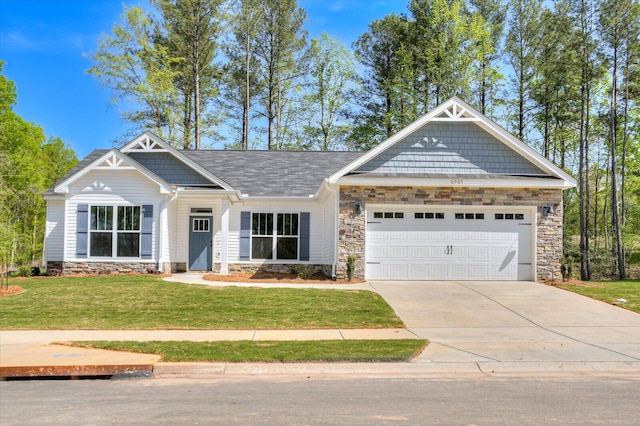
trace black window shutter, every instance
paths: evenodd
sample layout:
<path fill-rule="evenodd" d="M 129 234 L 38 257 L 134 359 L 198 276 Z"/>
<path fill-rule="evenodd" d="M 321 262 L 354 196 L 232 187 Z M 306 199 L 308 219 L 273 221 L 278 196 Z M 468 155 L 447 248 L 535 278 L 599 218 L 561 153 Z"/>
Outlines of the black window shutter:
<path fill-rule="evenodd" d="M 250 260 L 250 247 L 251 225 L 251 212 L 245 211 L 241 211 L 240 236 L 240 260 Z"/>
<path fill-rule="evenodd" d="M 300 215 L 300 252 L 299 261 L 309 261 L 310 243 L 310 212 L 301 212 Z"/>
<path fill-rule="evenodd" d="M 88 204 L 78 204 L 77 209 L 77 223 L 76 246 L 76 258 L 87 258 L 88 232 Z"/>
<path fill-rule="evenodd" d="M 153 214 L 153 205 L 143 205 L 142 208 L 141 240 L 141 259 L 151 259 L 153 254 L 152 245 Z"/>

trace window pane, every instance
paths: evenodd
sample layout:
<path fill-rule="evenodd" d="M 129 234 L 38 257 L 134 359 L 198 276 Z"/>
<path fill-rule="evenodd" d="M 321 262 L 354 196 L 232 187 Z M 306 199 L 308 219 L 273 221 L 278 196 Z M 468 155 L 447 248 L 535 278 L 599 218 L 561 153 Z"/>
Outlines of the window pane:
<path fill-rule="evenodd" d="M 381 212 L 374 212 L 374 218 L 379 219 L 379 218 L 383 218 L 383 213 Z"/>
<path fill-rule="evenodd" d="M 274 222 L 273 224 L 274 219 L 274 215 L 271 213 L 265 214 L 266 216 L 266 234 L 263 235 L 273 235 L 274 227 Z"/>
<path fill-rule="evenodd" d="M 91 206 L 91 230 L 112 230 L 112 225 L 113 207 L 109 206 Z"/>
<path fill-rule="evenodd" d="M 108 232 L 92 232 L 91 235 L 90 252 L 90 256 L 95 257 L 112 257 L 112 233 Z"/>
<path fill-rule="evenodd" d="M 445 214 L 443 213 L 435 213 L 435 218 L 438 219 L 443 219 L 445 218 Z"/>
<path fill-rule="evenodd" d="M 462 213 L 455 213 L 455 219 L 464 219 L 464 214 Z"/>
<path fill-rule="evenodd" d="M 424 213 L 420 213 L 416 212 L 414 217 L 417 219 L 421 219 L 424 218 Z"/>
<path fill-rule="evenodd" d="M 253 213 L 252 216 L 252 234 L 255 235 L 259 235 L 259 214 L 257 213 Z"/>
<path fill-rule="evenodd" d="M 273 241 L 273 237 L 252 237 L 252 259 L 272 259 Z"/>
<path fill-rule="evenodd" d="M 284 235 L 285 225 L 285 223 L 284 214 L 278 214 L 277 217 L 277 234 L 280 235 Z"/>
<path fill-rule="evenodd" d="M 384 215 L 385 218 L 393 218 L 393 212 L 385 212 Z"/>
<path fill-rule="evenodd" d="M 139 233 L 117 233 L 117 257 L 139 257 Z"/>
<path fill-rule="evenodd" d="M 524 219 L 524 215 L 522 214 L 515 214 L 515 219 L 518 220 L 522 220 Z"/>
<path fill-rule="evenodd" d="M 289 237 L 282 237 L 277 239 L 277 259 L 297 259 L 297 243 L 298 239 Z"/>
<path fill-rule="evenodd" d="M 118 206 L 118 230 L 127 230 L 136 231 L 140 229 L 140 206 Z"/>
<path fill-rule="evenodd" d="M 465 215 L 465 219 L 474 219 L 474 214 L 472 213 L 466 213 Z"/>
<path fill-rule="evenodd" d="M 296 236 L 299 234 L 298 227 L 298 223 L 299 215 L 297 214 L 291 214 L 291 233 L 288 235 L 292 235 Z"/>
<path fill-rule="evenodd" d="M 434 217 L 434 213 L 430 212 L 429 213 L 425 213 L 425 218 L 428 219 L 433 219 Z"/>
<path fill-rule="evenodd" d="M 495 214 L 495 219 L 498 220 L 503 220 L 504 218 L 504 214 L 498 213 Z"/>

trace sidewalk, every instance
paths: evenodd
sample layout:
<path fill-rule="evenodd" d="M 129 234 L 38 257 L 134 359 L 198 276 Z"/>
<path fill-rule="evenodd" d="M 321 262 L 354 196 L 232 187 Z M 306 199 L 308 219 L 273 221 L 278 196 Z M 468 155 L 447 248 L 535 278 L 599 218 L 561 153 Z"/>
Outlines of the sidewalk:
<path fill-rule="evenodd" d="M 55 343 L 94 340 L 153 341 L 230 341 L 249 340 L 253 341 L 268 340 L 335 340 L 358 339 L 413 339 L 418 338 L 406 329 L 323 329 L 319 330 L 48 330 L 0 331 L 0 378 L 20 377 L 68 376 L 72 377 L 89 376 L 105 376 L 136 371 L 157 371 L 160 356 L 80 348 Z M 178 373 L 183 376 L 187 367 L 173 365 L 169 368 L 158 367 L 167 374 L 172 376 Z"/>
<path fill-rule="evenodd" d="M 477 294 L 464 286 L 442 283 L 421 287 L 424 300 L 415 299 L 421 294 L 414 290 L 408 293 L 397 283 L 376 283 L 376 289 L 370 283 L 350 284 L 309 284 L 219 283 L 203 280 L 201 274 L 187 273 L 167 278 L 168 281 L 215 286 L 322 288 L 377 291 L 383 295 L 405 322 L 407 329 L 257 330 L 46 330 L 0 331 L 0 377 L 83 376 L 107 376 L 136 371 L 151 372 L 158 378 L 230 379 L 252 377 L 346 378 L 353 377 L 397 377 L 406 378 L 451 376 L 506 377 L 511 376 L 538 377 L 610 375 L 619 375 L 640 380 L 640 357 L 629 356 L 640 344 L 629 321 L 637 319 L 635 315 L 604 304 L 596 306 L 604 312 L 589 311 L 585 321 L 593 324 L 591 317 L 611 320 L 611 309 L 618 309 L 617 313 L 625 327 L 601 327 L 599 334 L 604 340 L 588 345 L 583 342 L 584 336 L 570 338 L 567 333 L 586 333 L 578 323 L 559 328 L 551 324 L 541 328 L 506 309 L 503 313 L 492 312 L 506 303 L 466 302 L 465 296 Z M 51 343 L 88 340 L 169 341 L 266 340 L 409 339 L 429 337 L 432 342 L 423 353 L 410 362 L 398 363 L 162 363 L 159 356 L 79 348 Z M 548 288 L 522 283 L 518 293 L 531 310 L 528 296 L 534 291 L 549 292 Z M 542 303 L 540 317 L 550 319 L 555 312 L 548 312 L 546 303 Z M 483 306 L 482 312 L 456 308 L 450 305 L 454 302 L 462 307 Z M 569 303 L 564 301 L 563 309 L 555 313 L 564 321 Z M 501 294 L 506 290 L 496 283 L 495 293 Z M 565 297 L 583 300 L 567 293 Z M 507 320 L 519 322 L 510 327 Z M 453 290 L 457 294 L 453 300 L 450 294 Z M 477 323 L 484 318 L 488 324 Z M 488 286 L 483 292 L 493 290 Z"/>

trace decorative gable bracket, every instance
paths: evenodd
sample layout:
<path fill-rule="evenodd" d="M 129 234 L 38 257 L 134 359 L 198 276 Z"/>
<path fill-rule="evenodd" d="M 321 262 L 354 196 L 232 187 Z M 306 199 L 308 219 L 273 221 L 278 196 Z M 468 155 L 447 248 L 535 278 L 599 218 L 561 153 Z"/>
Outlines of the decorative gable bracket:
<path fill-rule="evenodd" d="M 103 161 L 95 165 L 94 169 L 128 169 L 130 170 L 135 168 L 129 164 L 125 162 L 123 158 L 115 154 L 115 152 L 111 152 L 108 156 L 103 158 Z"/>
<path fill-rule="evenodd" d="M 162 152 L 167 151 L 164 146 L 155 139 L 150 137 L 148 133 L 145 133 L 127 145 L 125 152 L 128 151 L 142 151 L 147 152 L 151 151 L 156 152 Z"/>
<path fill-rule="evenodd" d="M 476 117 L 462 105 L 454 102 L 449 105 L 443 109 L 441 113 L 431 119 L 430 121 L 450 121 L 448 122 L 457 121 L 480 121 L 479 117 Z"/>

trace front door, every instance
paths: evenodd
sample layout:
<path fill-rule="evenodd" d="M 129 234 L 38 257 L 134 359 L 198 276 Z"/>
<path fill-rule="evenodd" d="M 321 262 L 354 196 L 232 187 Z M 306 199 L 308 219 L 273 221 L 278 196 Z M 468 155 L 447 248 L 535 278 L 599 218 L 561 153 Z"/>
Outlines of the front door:
<path fill-rule="evenodd" d="M 191 216 L 190 221 L 189 248 L 189 270 L 204 270 L 208 271 L 212 270 L 212 216 Z"/>

